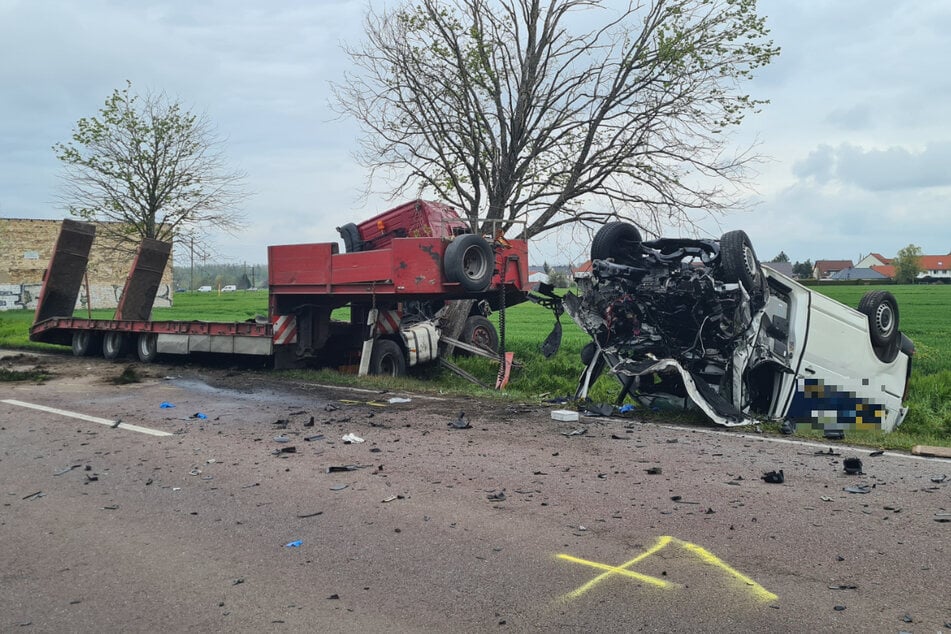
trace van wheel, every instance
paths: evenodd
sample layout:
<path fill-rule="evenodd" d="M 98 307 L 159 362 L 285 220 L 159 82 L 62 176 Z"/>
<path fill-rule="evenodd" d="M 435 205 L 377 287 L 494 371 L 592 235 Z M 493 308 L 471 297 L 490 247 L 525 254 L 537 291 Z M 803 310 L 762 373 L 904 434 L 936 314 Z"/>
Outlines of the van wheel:
<path fill-rule="evenodd" d="M 889 348 L 898 341 L 899 333 L 899 313 L 897 302 L 892 294 L 886 291 L 872 291 L 865 294 L 860 301 L 858 310 L 867 316 L 869 324 L 869 332 L 871 341 L 874 347 Z"/>
<path fill-rule="evenodd" d="M 612 260 L 617 263 L 630 265 L 636 264 L 643 252 L 641 235 L 636 226 L 625 222 L 613 222 L 605 224 L 595 235 L 591 247 L 591 260 Z"/>
<path fill-rule="evenodd" d="M 78 357 L 89 356 L 96 354 L 100 348 L 101 344 L 99 338 L 99 334 L 93 331 L 83 330 L 73 332 L 71 345 L 73 354 Z"/>
<path fill-rule="evenodd" d="M 118 332 L 108 332 L 103 335 L 102 347 L 103 355 L 106 359 L 114 360 L 123 355 L 125 351 L 126 337 L 124 333 Z"/>
<path fill-rule="evenodd" d="M 157 358 L 157 334 L 153 333 L 141 333 L 138 337 L 136 349 L 137 355 L 140 361 L 144 363 L 151 363 Z"/>
<path fill-rule="evenodd" d="M 446 249 L 444 257 L 444 274 L 448 281 L 460 283 L 465 290 L 471 292 L 481 292 L 486 290 L 490 285 L 494 272 L 495 259 L 492 247 L 480 236 L 473 234 L 463 234 L 454 239 Z"/>
<path fill-rule="evenodd" d="M 465 323 L 460 338 L 461 341 L 484 349 L 489 352 L 498 354 L 499 340 L 498 334 L 492 322 L 485 317 L 480 315 L 475 315 L 468 318 Z M 468 355 L 468 352 L 460 350 L 463 355 Z"/>
<path fill-rule="evenodd" d="M 725 233 L 720 240 L 720 250 L 721 278 L 727 282 L 738 282 L 751 294 L 756 287 L 759 274 L 760 276 L 759 264 L 748 235 L 742 229 Z"/>
<path fill-rule="evenodd" d="M 398 344 L 392 340 L 379 338 L 374 342 L 369 366 L 369 373 L 373 375 L 377 375 L 398 377 L 406 374 L 406 360 L 402 350 Z"/>

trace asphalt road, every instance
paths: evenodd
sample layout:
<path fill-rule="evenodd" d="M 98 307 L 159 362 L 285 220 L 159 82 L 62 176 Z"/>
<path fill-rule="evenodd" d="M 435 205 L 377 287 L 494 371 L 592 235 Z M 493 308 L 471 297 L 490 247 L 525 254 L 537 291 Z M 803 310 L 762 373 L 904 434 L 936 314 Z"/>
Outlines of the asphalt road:
<path fill-rule="evenodd" d="M 581 423 L 558 423 L 542 408 L 276 383 L 265 374 L 156 365 L 138 369 L 146 379 L 126 386 L 109 383 L 125 366 L 67 357 L 43 360 L 56 376 L 45 383 L 0 383 L 0 553 L 0 631 L 74 632 L 199 631 L 579 631 L 930 632 L 951 630 L 951 525 L 942 514 L 951 513 L 951 462 L 890 453 L 878 456 L 843 445 L 809 445 L 711 427 L 687 429 L 620 419 L 582 419 Z M 864 475 L 844 474 L 842 460 L 861 458 Z M 759 476 L 781 468 L 786 482 L 767 484 Z M 469 429 L 449 426 L 464 409 Z M 347 445 L 340 439 L 350 432 L 366 441 Z M 4 363 L 28 367 L 34 359 L 7 359 Z M 849 493 L 843 489 L 862 485 L 868 493 Z M 169 434 L 157 437 L 131 426 Z"/>

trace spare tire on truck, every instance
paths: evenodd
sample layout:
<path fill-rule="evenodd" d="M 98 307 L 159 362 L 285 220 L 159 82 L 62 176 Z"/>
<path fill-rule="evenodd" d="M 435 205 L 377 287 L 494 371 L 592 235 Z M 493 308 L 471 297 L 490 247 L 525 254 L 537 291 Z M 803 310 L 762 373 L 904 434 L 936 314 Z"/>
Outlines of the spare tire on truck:
<path fill-rule="evenodd" d="M 490 320 L 483 316 L 479 315 L 469 316 L 464 325 L 459 339 L 464 342 L 484 349 L 488 352 L 497 354 L 499 346 L 499 337 L 496 329 Z M 464 356 L 470 354 L 466 351 L 458 350 Z"/>
<path fill-rule="evenodd" d="M 605 224 L 595 235 L 591 247 L 591 260 L 611 260 L 619 264 L 632 265 L 637 263 L 643 252 L 641 235 L 636 226 L 625 222 L 613 222 Z"/>
<path fill-rule="evenodd" d="M 464 234 L 455 238 L 448 246 L 445 251 L 443 265 L 445 278 L 449 281 L 460 283 L 463 288 L 470 292 L 482 292 L 488 288 L 494 275 L 495 257 L 492 247 L 480 236 L 473 234 Z"/>
<path fill-rule="evenodd" d="M 745 231 L 738 230 L 725 233 L 720 240 L 720 256 L 721 278 L 727 282 L 739 282 L 746 291 L 752 293 L 756 287 L 760 273 L 759 264 L 750 240 Z"/>

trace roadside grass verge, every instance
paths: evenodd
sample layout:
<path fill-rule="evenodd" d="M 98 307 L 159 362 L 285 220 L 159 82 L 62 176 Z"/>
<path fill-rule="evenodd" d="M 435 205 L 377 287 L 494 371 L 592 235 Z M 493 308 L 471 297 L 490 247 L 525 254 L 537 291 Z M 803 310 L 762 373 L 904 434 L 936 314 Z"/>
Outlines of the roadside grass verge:
<path fill-rule="evenodd" d="M 548 360 L 538 350 L 555 322 L 551 311 L 527 302 L 506 310 L 506 341 L 508 350 L 514 352 L 519 367 L 513 370 L 508 388 L 502 393 L 481 388 L 433 364 L 412 369 L 409 376 L 395 380 L 387 377 L 359 377 L 328 370 L 306 370 L 286 371 L 282 374 L 303 380 L 381 390 L 404 390 L 426 394 L 472 396 L 502 401 L 539 403 L 548 399 L 573 396 L 582 370 L 580 351 L 589 338 L 564 314 L 561 350 Z M 850 306 L 857 306 L 862 295 L 870 290 L 887 290 L 895 294 L 900 306 L 902 331 L 917 345 L 907 401 L 909 413 L 901 428 L 891 433 L 849 431 L 847 440 L 875 447 L 908 449 L 915 444 L 951 446 L 951 319 L 951 286 L 914 286 L 837 286 L 812 288 Z M 242 321 L 267 314 L 267 291 L 226 293 L 177 293 L 174 308 L 156 308 L 153 320 Z M 28 333 L 33 311 L 0 311 L 0 348 L 65 351 L 64 347 L 29 342 Z M 488 385 L 494 385 L 498 369 L 497 362 L 479 357 L 456 357 L 453 361 Z M 615 378 L 605 374 L 588 392 L 594 402 L 614 402 L 621 387 Z M 669 421 L 674 415 L 678 422 L 705 421 L 698 412 L 652 412 L 638 405 L 636 411 L 639 418 Z M 798 436 L 823 440 L 820 432 L 797 432 Z M 112 318 L 112 311 L 93 311 L 93 318 Z M 75 314 L 87 318 L 85 310 Z"/>

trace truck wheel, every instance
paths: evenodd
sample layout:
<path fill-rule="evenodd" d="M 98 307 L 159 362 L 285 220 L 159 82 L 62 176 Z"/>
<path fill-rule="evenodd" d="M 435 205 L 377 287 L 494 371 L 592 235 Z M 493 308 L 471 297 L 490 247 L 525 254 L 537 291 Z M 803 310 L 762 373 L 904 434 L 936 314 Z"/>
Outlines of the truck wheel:
<path fill-rule="evenodd" d="M 97 353 L 100 348 L 99 335 L 95 331 L 81 330 L 73 332 L 72 339 L 72 351 L 74 355 L 79 357 L 90 356 Z"/>
<path fill-rule="evenodd" d="M 115 360 L 124 354 L 126 338 L 124 333 L 118 332 L 108 332 L 103 335 L 102 347 L 103 355 L 106 359 Z"/>
<path fill-rule="evenodd" d="M 157 334 L 153 333 L 142 333 L 138 336 L 136 349 L 137 355 L 140 361 L 144 363 L 151 363 L 157 358 Z"/>
<path fill-rule="evenodd" d="M 490 320 L 483 316 L 479 315 L 475 315 L 469 317 L 466 321 L 459 339 L 464 342 L 484 349 L 497 355 L 499 346 L 499 338 L 496 329 Z M 463 355 L 468 355 L 468 352 L 460 350 Z"/>
<path fill-rule="evenodd" d="M 625 222 L 612 222 L 606 224 L 595 234 L 591 248 L 591 260 L 606 260 L 610 259 L 617 263 L 630 265 L 635 264 L 642 254 L 642 237 L 636 226 Z"/>
<path fill-rule="evenodd" d="M 406 360 L 402 350 L 394 340 L 379 338 L 374 342 L 369 367 L 369 374 L 376 375 L 391 376 L 396 377 L 405 375 L 406 371 Z"/>
<path fill-rule="evenodd" d="M 760 276 L 759 264 L 750 240 L 745 231 L 738 230 L 725 233 L 720 240 L 720 254 L 721 276 L 725 282 L 738 282 L 751 294 L 756 287 L 759 274 Z"/>
<path fill-rule="evenodd" d="M 888 348 L 898 341 L 899 333 L 899 312 L 897 302 L 892 294 L 886 291 L 872 291 L 865 294 L 860 301 L 858 310 L 867 316 L 869 324 L 869 331 L 871 342 L 874 347 Z"/>
<path fill-rule="evenodd" d="M 446 249 L 444 257 L 444 274 L 448 281 L 460 283 L 464 289 L 470 292 L 481 292 L 486 290 L 490 285 L 494 272 L 495 257 L 491 246 L 480 236 L 473 234 L 464 234 L 455 238 Z"/>
<path fill-rule="evenodd" d="M 363 243 L 360 236 L 358 227 L 353 223 L 349 223 L 337 228 L 344 242 L 345 252 L 350 253 L 358 252 L 363 250 Z"/>

